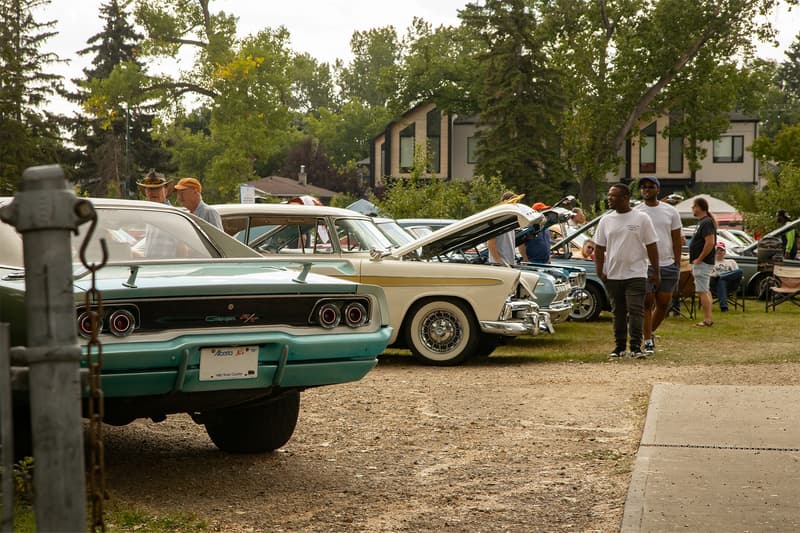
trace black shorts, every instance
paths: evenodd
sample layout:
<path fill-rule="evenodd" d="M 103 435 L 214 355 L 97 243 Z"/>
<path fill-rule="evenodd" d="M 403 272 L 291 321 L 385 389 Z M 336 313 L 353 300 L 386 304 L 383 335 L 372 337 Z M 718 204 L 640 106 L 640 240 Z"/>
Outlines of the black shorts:
<path fill-rule="evenodd" d="M 672 293 L 677 289 L 680 273 L 680 266 L 674 262 L 672 265 L 664 266 L 660 267 L 660 284 L 657 292 L 665 292 Z M 646 293 L 652 293 L 656 292 L 652 282 L 652 266 L 648 266 L 648 270 L 646 284 Z"/>

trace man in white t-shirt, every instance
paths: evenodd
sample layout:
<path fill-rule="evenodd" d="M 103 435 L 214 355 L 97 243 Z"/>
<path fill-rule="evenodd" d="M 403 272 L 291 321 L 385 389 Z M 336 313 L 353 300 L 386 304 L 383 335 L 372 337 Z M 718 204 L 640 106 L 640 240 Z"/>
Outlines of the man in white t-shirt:
<path fill-rule="evenodd" d="M 639 179 L 638 185 L 643 201 L 635 208 L 648 215 L 653 223 L 658 239 L 658 247 L 660 278 L 660 284 L 657 289 L 648 282 L 646 286 L 646 292 L 644 308 L 644 355 L 655 355 L 654 333 L 664 319 L 671 304 L 673 295 L 678 285 L 680 273 L 680 262 L 682 242 L 681 233 L 682 224 L 678 211 L 670 204 L 659 201 L 660 183 L 656 177 L 646 176 Z"/>
<path fill-rule="evenodd" d="M 648 274 L 648 262 L 652 266 L 651 281 L 656 288 L 660 282 L 659 261 L 657 243 L 658 239 L 651 219 L 640 211 L 632 209 L 630 205 L 631 191 L 626 184 L 618 183 L 610 188 L 607 196 L 609 208 L 615 210 L 601 219 L 595 231 L 595 263 L 598 276 L 604 281 L 614 314 L 613 324 L 615 341 L 615 348 L 609 355 L 610 360 L 624 357 L 629 332 L 631 358 L 645 358 L 641 349 L 646 281 Z"/>

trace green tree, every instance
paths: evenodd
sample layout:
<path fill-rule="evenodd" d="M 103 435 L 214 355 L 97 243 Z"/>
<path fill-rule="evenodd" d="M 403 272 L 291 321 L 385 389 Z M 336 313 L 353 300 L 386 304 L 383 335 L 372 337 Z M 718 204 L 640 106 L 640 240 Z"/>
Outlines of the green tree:
<path fill-rule="evenodd" d="M 478 114 L 482 82 L 481 65 L 477 58 L 482 45 L 466 27 L 440 26 L 434 29 L 431 24 L 420 18 L 414 18 L 403 42 L 404 53 L 396 75 L 397 89 L 391 107 L 397 114 L 423 101 L 434 102 L 440 110 L 465 115 Z"/>
<path fill-rule="evenodd" d="M 669 110 L 670 123 L 663 133 L 665 139 L 671 136 L 683 138 L 686 157 L 692 176 L 701 168 L 701 160 L 707 155 L 702 143 L 717 139 L 729 128 L 731 110 L 755 112 L 766 92 L 769 81 L 769 71 L 754 63 L 740 67 L 732 63 L 719 65 L 713 55 L 703 49 L 691 64 L 686 67 L 661 94 L 655 101 L 658 109 Z"/>
<path fill-rule="evenodd" d="M 723 67 L 735 63 L 738 57 L 751 57 L 753 49 L 752 38 L 768 39 L 774 32 L 763 16 L 776 5 L 777 0 L 663 0 L 659 2 L 646 2 L 642 0 L 611 0 L 600 2 L 589 0 L 533 0 L 544 19 L 542 26 L 553 37 L 552 58 L 562 74 L 564 93 L 569 105 L 559 126 L 564 142 L 564 155 L 582 189 L 582 200 L 587 204 L 595 200 L 597 186 L 607 173 L 616 171 L 624 145 L 641 119 L 647 115 L 669 112 L 661 103 L 675 101 L 677 97 L 673 90 L 672 98 L 659 100 L 659 96 L 688 66 L 693 65 L 702 50 L 705 62 Z"/>
<path fill-rule="evenodd" d="M 746 227 L 764 232 L 774 230 L 778 225 L 774 216 L 778 209 L 786 209 L 794 218 L 800 214 L 800 166 L 789 164 L 781 166 L 780 171 L 769 170 L 765 173 L 766 185 L 763 190 L 754 192 L 756 208 L 753 212 L 745 212 L 744 217 Z"/>
<path fill-rule="evenodd" d="M 168 144 L 181 174 L 193 174 L 204 181 L 204 195 L 214 202 L 235 197 L 239 183 L 252 179 L 255 167 L 264 168 L 268 161 L 279 167 L 279 156 L 303 136 L 298 130 L 292 128 L 292 76 L 295 67 L 293 55 L 288 47 L 289 35 L 285 28 L 266 29 L 240 39 L 236 37 L 236 18 L 221 11 L 211 12 L 208 0 L 164 0 L 157 2 L 138 0 L 135 9 L 136 20 L 144 29 L 146 38 L 141 47 L 143 55 L 151 59 L 175 57 L 183 48 L 193 49 L 196 58 L 192 68 L 172 76 L 154 76 L 135 63 L 127 62 L 117 65 L 108 77 L 92 83 L 92 108 L 96 116 L 111 115 L 109 103 L 115 99 L 133 105 L 152 103 L 162 112 L 155 132 Z M 186 128 L 183 95 L 192 94 L 195 104 L 211 110 L 207 128 L 196 131 Z"/>
<path fill-rule="evenodd" d="M 421 174 L 426 167 L 426 161 L 419 160 L 415 164 L 416 171 L 412 172 L 412 177 L 408 179 L 394 179 L 389 182 L 382 199 L 370 198 L 382 211 L 395 218 L 447 218 L 460 219 L 497 204 L 502 193 L 509 188 L 497 177 L 489 177 L 477 176 L 469 182 L 446 181 L 438 179 L 424 179 Z"/>
<path fill-rule="evenodd" d="M 488 175 L 500 175 L 515 190 L 537 197 L 560 196 L 565 188 L 565 176 L 560 163 L 560 141 L 557 126 L 565 106 L 559 73 L 550 67 L 545 51 L 547 34 L 540 30 L 537 14 L 525 0 L 488 0 L 481 6 L 470 3 L 460 15 L 464 23 L 482 42 L 485 50 L 477 56 L 484 82 L 478 97 L 482 123 L 489 127 L 479 132 L 479 160 L 476 171 Z"/>
<path fill-rule="evenodd" d="M 800 33 L 785 54 L 786 58 L 782 63 L 771 62 L 764 68 L 769 68 L 772 76 L 767 85 L 768 93 L 762 104 L 760 116 L 761 121 L 760 134 L 767 137 L 774 138 L 783 127 L 800 123 Z"/>
<path fill-rule="evenodd" d="M 370 107 L 387 106 L 394 92 L 396 72 L 402 51 L 395 29 L 391 26 L 353 32 L 350 43 L 353 58 L 347 66 L 340 61 L 336 62 L 338 82 L 345 100 L 358 99 Z"/>
<path fill-rule="evenodd" d="M 292 92 L 293 98 L 290 107 L 295 110 L 302 113 L 317 116 L 318 110 L 322 108 L 331 109 L 338 109 L 338 104 L 330 65 L 326 63 L 320 63 L 308 54 L 300 54 L 293 57 Z"/>
<path fill-rule="evenodd" d="M 44 71 L 46 65 L 59 61 L 58 55 L 40 52 L 44 42 L 56 33 L 50 31 L 56 21 L 38 22 L 33 13 L 42 6 L 49 4 L 49 0 L 0 0 L 0 93 L 0 192 L 8 194 L 16 190 L 22 173 L 27 166 L 58 163 L 63 160 L 64 152 L 59 129 L 60 116 L 41 110 L 48 100 L 61 86 L 61 77 Z"/>
<path fill-rule="evenodd" d="M 317 110 L 317 116 L 308 117 L 307 129 L 310 134 L 317 139 L 324 148 L 333 164 L 340 168 L 368 157 L 371 139 L 391 120 L 391 116 L 386 108 L 381 106 L 369 106 L 357 97 L 343 103 L 338 112 L 323 107 Z"/>
<path fill-rule="evenodd" d="M 780 164 L 790 164 L 800 169 L 800 124 L 786 125 L 772 138 L 766 136 L 762 136 L 756 139 L 750 149 L 758 159 L 765 162 L 774 162 Z"/>
<path fill-rule="evenodd" d="M 136 177 L 148 169 L 155 168 L 163 172 L 174 170 L 169 161 L 169 154 L 152 136 L 153 113 L 146 106 L 134 105 L 121 101 L 110 102 L 104 119 L 92 118 L 82 115 L 68 121 L 68 127 L 73 131 L 73 143 L 80 148 L 74 156 L 75 181 L 82 184 L 84 189 L 94 195 L 103 196 L 130 196 L 134 194 Z M 143 36 L 136 32 L 129 21 L 126 9 L 131 2 L 110 0 L 100 7 L 100 16 L 105 22 L 103 30 L 86 40 L 89 46 L 79 51 L 81 55 L 94 53 L 91 67 L 83 69 L 85 80 L 73 80 L 79 87 L 77 92 L 67 95 L 69 99 L 84 104 L 92 97 L 87 88 L 92 80 L 107 78 L 118 64 L 129 62 L 142 67 L 136 56 Z"/>

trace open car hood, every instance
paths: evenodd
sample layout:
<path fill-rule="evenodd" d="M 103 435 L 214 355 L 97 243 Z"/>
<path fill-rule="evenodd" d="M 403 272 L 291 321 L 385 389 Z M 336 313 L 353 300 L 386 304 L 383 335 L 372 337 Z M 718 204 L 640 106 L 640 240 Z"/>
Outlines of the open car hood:
<path fill-rule="evenodd" d="M 544 218 L 542 225 L 535 225 L 524 229 L 516 234 L 516 240 L 515 244 L 518 246 L 525 242 L 529 237 L 537 235 L 542 230 L 561 223 L 565 223 L 572 217 L 572 212 L 567 209 L 559 207 L 553 207 L 541 212 Z"/>
<path fill-rule="evenodd" d="M 399 258 L 411 253 L 418 253 L 422 259 L 429 259 L 454 251 L 473 247 L 507 231 L 534 226 L 541 226 L 545 220 L 544 216 L 523 204 L 499 204 L 442 228 L 401 247 L 391 250 L 390 256 Z"/>

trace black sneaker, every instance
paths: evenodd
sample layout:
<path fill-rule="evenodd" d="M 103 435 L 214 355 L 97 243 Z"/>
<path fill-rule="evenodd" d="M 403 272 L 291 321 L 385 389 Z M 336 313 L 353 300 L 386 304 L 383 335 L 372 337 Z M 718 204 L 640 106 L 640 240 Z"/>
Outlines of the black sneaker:
<path fill-rule="evenodd" d="M 608 358 L 611 359 L 619 359 L 625 357 L 625 350 L 626 349 L 617 347 L 609 354 Z"/>
<path fill-rule="evenodd" d="M 644 348 L 643 353 L 644 351 L 645 356 L 650 356 L 655 355 L 655 344 L 653 338 L 649 339 L 644 342 Z"/>
<path fill-rule="evenodd" d="M 631 357 L 635 359 L 642 359 L 646 358 L 646 356 L 639 347 L 632 347 L 630 351 L 631 353 Z"/>

